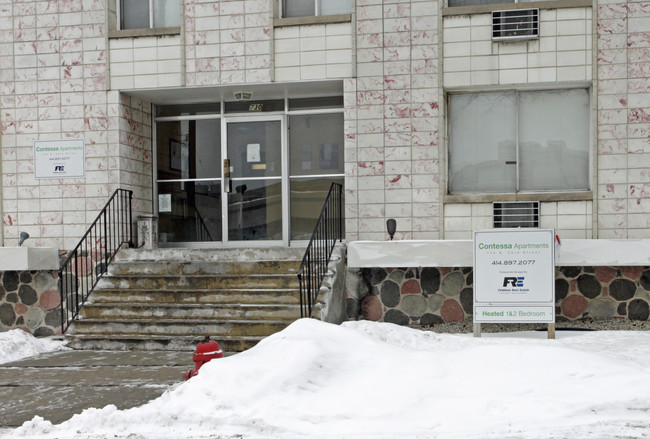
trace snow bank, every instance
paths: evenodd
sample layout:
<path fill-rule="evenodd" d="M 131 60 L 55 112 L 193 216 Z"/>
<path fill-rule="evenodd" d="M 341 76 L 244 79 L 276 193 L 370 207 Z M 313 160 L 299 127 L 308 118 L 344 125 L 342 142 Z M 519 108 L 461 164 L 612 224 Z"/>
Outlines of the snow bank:
<path fill-rule="evenodd" d="M 384 323 L 353 322 L 338 326 L 303 318 L 246 352 L 207 363 L 196 378 L 175 386 L 159 398 L 143 406 L 119 412 L 114 406 L 88 410 L 57 426 L 37 417 L 11 433 L 11 437 L 34 438 L 229 438 L 266 439 L 321 438 L 556 438 L 649 437 L 650 333 L 640 332 L 616 332 L 558 333 L 559 340 L 545 340 L 546 333 L 522 333 L 476 338 L 466 335 L 435 334 Z"/>
<path fill-rule="evenodd" d="M 16 329 L 5 332 L 0 332 L 0 363 L 6 363 L 48 352 L 64 349 L 65 342 L 51 339 L 52 338 L 37 338 L 30 334 L 20 329 Z"/>

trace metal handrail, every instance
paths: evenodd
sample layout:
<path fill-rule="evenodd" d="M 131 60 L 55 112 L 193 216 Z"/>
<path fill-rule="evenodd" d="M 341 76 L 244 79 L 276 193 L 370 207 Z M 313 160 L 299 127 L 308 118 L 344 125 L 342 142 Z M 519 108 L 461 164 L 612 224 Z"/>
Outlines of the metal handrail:
<path fill-rule="evenodd" d="M 117 189 L 106 204 L 77 245 L 69 254 L 59 269 L 59 290 L 61 298 L 61 319 L 62 333 L 66 332 L 72 322 L 78 315 L 80 310 L 99 280 L 107 271 L 108 266 L 119 249 L 125 243 L 132 247 L 133 243 L 132 204 L 133 191 L 121 189 Z"/>
<path fill-rule="evenodd" d="M 206 241 L 213 241 L 212 236 L 203 218 L 200 213 L 199 209 L 194 205 L 190 204 L 187 200 L 183 200 L 184 206 L 189 209 L 192 209 L 194 214 L 195 220 L 195 227 L 196 237 L 197 241 L 201 242 Z"/>
<path fill-rule="evenodd" d="M 301 317 L 309 317 L 317 296 L 328 266 L 332 252 L 337 241 L 342 241 L 343 237 L 342 192 L 342 184 L 332 182 L 327 197 L 324 203 L 298 272 L 300 296 Z"/>
<path fill-rule="evenodd" d="M 212 235 L 211 235 L 210 231 L 205 223 L 205 222 L 199 211 L 195 207 L 196 214 L 195 219 L 196 217 L 196 221 L 197 227 L 196 225 L 197 237 L 198 241 L 202 242 L 205 241 L 213 241 Z"/>

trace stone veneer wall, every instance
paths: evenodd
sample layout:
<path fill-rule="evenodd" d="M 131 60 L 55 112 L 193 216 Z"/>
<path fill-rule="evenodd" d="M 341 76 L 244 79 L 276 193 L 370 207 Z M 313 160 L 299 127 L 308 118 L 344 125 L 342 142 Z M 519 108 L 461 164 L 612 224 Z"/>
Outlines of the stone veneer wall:
<path fill-rule="evenodd" d="M 37 336 L 48 336 L 61 333 L 60 294 L 57 287 L 58 271 L 6 271 L 0 273 L 0 332 L 18 328 L 22 329 Z"/>
<path fill-rule="evenodd" d="M 346 305 L 348 320 L 363 319 L 388 322 L 403 325 L 433 325 L 439 323 L 459 322 L 473 315 L 473 271 L 471 267 L 454 268 L 444 267 L 439 268 L 428 267 L 424 268 L 378 268 L 348 269 L 346 284 Z M 648 321 L 650 314 L 650 267 L 556 267 L 556 321 L 569 321 L 584 318 L 604 319 L 609 318 L 623 318 Z"/>

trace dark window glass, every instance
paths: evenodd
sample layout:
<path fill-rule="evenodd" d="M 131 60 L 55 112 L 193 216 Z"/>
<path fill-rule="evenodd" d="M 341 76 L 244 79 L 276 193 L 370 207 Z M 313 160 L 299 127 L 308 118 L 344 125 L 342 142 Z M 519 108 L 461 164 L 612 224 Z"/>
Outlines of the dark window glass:
<path fill-rule="evenodd" d="M 208 178 L 221 178 L 221 127 L 219 119 L 208 119 L 210 120 L 160 122 L 156 124 L 157 160 L 157 180 Z"/>
<path fill-rule="evenodd" d="M 333 96 L 329 97 L 317 97 L 311 98 L 289 99 L 289 110 L 307 110 L 312 109 L 335 108 L 343 108 L 343 96 Z"/>
<path fill-rule="evenodd" d="M 283 0 L 283 16 L 288 18 L 293 17 L 316 16 L 315 5 L 315 0 Z"/>
<path fill-rule="evenodd" d="M 180 105 L 162 105 L 156 107 L 156 117 L 165 117 L 189 115 L 210 114 L 220 114 L 220 103 L 206 103 L 204 104 Z"/>
<path fill-rule="evenodd" d="M 158 183 L 159 211 L 159 242 L 191 242 L 222 241 L 222 205 L 221 201 L 222 193 L 220 181 L 190 181 L 188 182 L 178 182 Z M 159 202 L 164 199 L 164 203 Z"/>
<path fill-rule="evenodd" d="M 319 178 L 292 178 L 290 183 L 291 187 L 290 199 L 291 211 L 291 239 L 296 240 L 309 240 L 314 230 L 318 218 L 332 183 L 333 182 L 344 184 L 344 177 L 321 177 Z"/>
<path fill-rule="evenodd" d="M 150 28 L 150 23 L 149 0 L 121 0 L 121 29 L 131 29 Z"/>
<path fill-rule="evenodd" d="M 497 4 L 514 3 L 514 0 L 509 0 L 511 1 L 505 0 L 448 0 L 448 7 L 466 6 L 487 5 L 493 4 Z"/>
<path fill-rule="evenodd" d="M 289 134 L 290 160 L 290 169 L 291 175 L 309 175 L 340 174 L 344 173 L 344 138 L 343 113 L 307 115 L 294 115 L 289 118 L 290 127 Z"/>

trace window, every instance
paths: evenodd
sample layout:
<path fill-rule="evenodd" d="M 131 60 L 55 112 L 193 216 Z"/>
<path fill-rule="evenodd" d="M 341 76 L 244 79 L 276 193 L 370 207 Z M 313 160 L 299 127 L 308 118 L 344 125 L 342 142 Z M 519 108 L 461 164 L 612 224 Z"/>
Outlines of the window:
<path fill-rule="evenodd" d="M 309 240 L 332 182 L 344 184 L 344 118 L 342 113 L 332 113 L 330 114 L 318 114 L 296 115 L 289 116 L 290 179 L 291 229 L 291 239 L 298 240 Z"/>
<path fill-rule="evenodd" d="M 178 0 L 120 0 L 120 29 L 162 28 L 180 26 L 180 12 Z"/>
<path fill-rule="evenodd" d="M 473 192 L 494 193 L 528 191 L 566 191 L 589 190 L 589 138 L 590 101 L 588 89 L 570 89 L 564 90 L 499 92 L 449 95 L 449 193 Z"/>
<path fill-rule="evenodd" d="M 282 0 L 283 10 L 283 17 L 287 18 L 325 15 L 346 14 L 352 13 L 353 0 Z"/>

